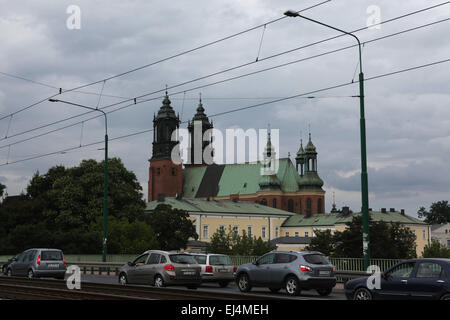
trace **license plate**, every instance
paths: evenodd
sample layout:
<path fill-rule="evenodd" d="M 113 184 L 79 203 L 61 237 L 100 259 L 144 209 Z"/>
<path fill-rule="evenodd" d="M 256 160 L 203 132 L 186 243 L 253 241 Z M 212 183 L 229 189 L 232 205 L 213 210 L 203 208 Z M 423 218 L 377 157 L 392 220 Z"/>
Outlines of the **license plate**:
<path fill-rule="evenodd" d="M 330 275 L 330 271 L 319 271 L 319 275 L 324 276 L 329 276 Z"/>
<path fill-rule="evenodd" d="M 220 269 L 217 271 L 222 272 L 228 272 L 228 270 L 226 269 Z"/>
<path fill-rule="evenodd" d="M 184 275 L 195 275 L 195 271 L 185 271 L 181 273 Z"/>
<path fill-rule="evenodd" d="M 60 266 L 57 264 L 48 264 L 48 267 L 51 268 L 57 268 Z"/>

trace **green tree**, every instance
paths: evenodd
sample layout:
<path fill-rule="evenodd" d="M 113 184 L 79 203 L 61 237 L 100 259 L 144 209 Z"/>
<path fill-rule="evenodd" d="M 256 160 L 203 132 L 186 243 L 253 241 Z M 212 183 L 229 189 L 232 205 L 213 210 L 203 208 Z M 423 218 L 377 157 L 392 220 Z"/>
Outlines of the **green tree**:
<path fill-rule="evenodd" d="M 276 246 L 269 241 L 264 241 L 261 237 L 257 238 L 248 236 L 244 229 L 241 235 L 235 233 L 229 225 L 228 232 L 223 229 L 218 229 L 212 236 L 207 248 L 208 252 L 219 253 L 231 255 L 240 255 L 247 256 L 252 255 L 259 256 L 277 248 Z"/>
<path fill-rule="evenodd" d="M 0 233 L 4 235 L 5 241 L 0 241 L 0 249 L 8 249 L 13 253 L 44 242 L 48 246 L 60 248 L 67 253 L 101 253 L 102 235 L 94 231 L 90 226 L 103 216 L 104 163 L 93 160 L 84 160 L 77 166 L 68 169 L 63 166 L 55 166 L 49 169 L 47 173 L 43 174 L 36 172 L 30 181 L 27 190 L 27 194 L 10 201 L 3 201 L 0 212 L 0 218 L 2 222 Z M 113 158 L 109 160 L 109 179 L 108 198 L 109 218 L 132 222 L 137 221 L 143 214 L 146 205 L 142 197 L 142 189 L 134 173 L 126 169 L 120 159 Z M 137 234 L 137 238 L 147 239 L 145 234 Z M 108 253 L 114 253 L 114 247 Z"/>
<path fill-rule="evenodd" d="M 374 258 L 405 259 L 416 257 L 415 244 L 415 235 L 411 230 L 396 223 L 389 223 L 382 221 L 375 222 L 370 220 L 369 225 L 371 234 L 370 245 L 371 256 Z M 354 216 L 351 222 L 347 223 L 347 227 L 344 231 L 335 233 L 333 237 L 333 244 L 335 247 L 332 256 L 337 257 L 343 257 L 362 258 L 362 216 Z"/>
<path fill-rule="evenodd" d="M 329 229 L 321 231 L 322 230 L 314 230 L 315 235 L 316 236 L 311 238 L 311 242 L 310 243 L 305 249 L 308 251 L 317 251 L 322 253 L 326 255 L 327 256 L 332 256 L 334 253 L 334 239 L 330 229 Z"/>
<path fill-rule="evenodd" d="M 228 255 L 232 254 L 231 245 L 232 237 L 232 233 L 231 226 L 229 226 L 229 230 L 227 234 L 224 228 L 219 228 L 211 237 L 211 239 L 207 246 L 207 251 L 213 253 L 227 254 Z"/>
<path fill-rule="evenodd" d="M 1 183 L 0 184 L 0 197 L 2 197 L 5 189 L 6 189 L 6 186 Z"/>
<path fill-rule="evenodd" d="M 450 258 L 450 249 L 444 246 L 438 241 L 434 239 L 432 239 L 431 244 L 425 246 L 424 249 L 423 254 L 422 254 L 424 258 Z"/>
<path fill-rule="evenodd" d="M 444 224 L 450 222 L 450 206 L 448 201 L 440 201 L 432 203 L 428 212 L 424 207 L 419 207 L 418 214 L 419 218 L 425 218 L 425 222 L 428 224 Z"/>
<path fill-rule="evenodd" d="M 147 215 L 146 220 L 155 232 L 159 245 L 160 250 L 178 250 L 182 248 L 185 249 L 187 246 L 187 242 L 189 238 L 199 239 L 195 229 L 195 228 L 186 211 L 173 208 L 169 205 L 165 204 L 159 204 L 153 211 Z"/>
<path fill-rule="evenodd" d="M 108 252 L 116 254 L 138 254 L 144 251 L 155 248 L 159 246 L 156 236 L 151 226 L 144 221 L 136 220 L 131 222 L 124 217 L 121 218 L 111 217 L 108 222 Z M 103 233 L 103 220 L 100 216 L 96 222 L 91 224 L 91 230 L 99 236 L 101 237 Z M 100 244 L 97 250 L 101 250 Z"/>
<path fill-rule="evenodd" d="M 276 245 L 271 243 L 270 241 L 265 241 L 260 237 L 256 239 L 253 242 L 252 252 L 251 255 L 258 256 L 260 256 L 266 253 L 276 249 Z"/>

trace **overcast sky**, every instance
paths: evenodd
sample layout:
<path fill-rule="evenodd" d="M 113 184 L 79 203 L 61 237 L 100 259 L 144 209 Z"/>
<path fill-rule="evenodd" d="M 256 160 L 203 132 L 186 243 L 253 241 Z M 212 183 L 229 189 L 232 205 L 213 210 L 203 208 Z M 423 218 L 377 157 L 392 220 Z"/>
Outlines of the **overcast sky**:
<path fill-rule="evenodd" d="M 233 0 L 197 1 L 14 1 L 0 0 L 0 118 L 57 93 L 57 88 L 69 89 L 100 80 L 199 46 L 281 17 L 287 9 L 302 10 L 322 1 Z M 356 47 L 201 89 L 190 89 L 236 76 L 353 45 L 354 38 L 343 37 L 272 58 L 267 57 L 334 36 L 340 33 L 298 18 L 285 18 L 277 22 L 219 43 L 105 82 L 101 99 L 102 82 L 57 98 L 99 108 L 130 98 L 164 89 L 167 84 L 173 107 L 185 122 L 194 115 L 200 91 L 208 115 L 346 83 L 357 80 L 358 55 Z M 407 213 L 416 217 L 418 208 L 440 200 L 450 200 L 450 62 L 365 82 L 369 208 L 405 208 Z M 296 154 L 302 137 L 306 142 L 310 125 L 313 142 L 318 150 L 318 171 L 325 184 L 327 213 L 331 208 L 334 192 L 338 207 L 347 205 L 357 212 L 361 207 L 360 184 L 360 154 L 359 107 L 358 84 L 312 94 L 316 99 L 297 98 L 212 118 L 216 129 L 239 128 L 265 129 L 269 123 L 272 129 L 280 129 L 280 158 Z M 0 182 L 6 185 L 9 196 L 23 192 L 35 171 L 45 173 L 53 165 L 76 166 L 83 159 L 103 159 L 102 143 L 59 154 L 16 163 L 10 162 L 104 140 L 104 123 L 101 117 L 23 142 L 19 141 L 91 118 L 93 113 L 26 133 L 22 132 L 56 121 L 85 113 L 84 109 L 58 103 L 44 102 L 0 121 L 0 164 L 11 163 L 0 167 Z M 363 67 L 366 78 L 450 58 L 449 20 L 417 30 L 366 44 L 363 49 Z M 333 0 L 302 13 L 307 16 L 349 31 L 366 27 L 368 22 L 376 21 L 375 9 L 379 9 L 381 22 L 443 2 L 439 0 L 379 1 L 354 0 L 342 1 Z M 152 132 L 110 141 L 109 156 L 121 158 L 127 168 L 135 172 L 147 197 L 148 163 L 151 153 Z M 160 92 L 146 97 L 153 100 L 137 104 L 108 115 L 108 131 L 110 139 L 152 128 L 153 115 L 161 105 Z M 362 42 L 450 17 L 450 3 L 430 10 L 357 32 Z M 251 65 L 171 89 L 184 82 L 246 63 Z M 80 28 L 70 29 L 73 15 L 67 10 L 72 4 L 80 8 Z M 48 86 L 13 78 L 5 73 L 30 79 Z M 105 109 L 110 111 L 125 104 Z"/>

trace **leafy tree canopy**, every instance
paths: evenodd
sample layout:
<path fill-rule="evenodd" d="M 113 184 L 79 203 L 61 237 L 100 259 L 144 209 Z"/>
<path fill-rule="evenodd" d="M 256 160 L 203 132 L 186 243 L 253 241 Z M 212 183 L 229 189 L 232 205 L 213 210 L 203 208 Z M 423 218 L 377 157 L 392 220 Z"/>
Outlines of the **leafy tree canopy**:
<path fill-rule="evenodd" d="M 448 201 L 440 201 L 432 203 L 428 212 L 423 206 L 419 208 L 418 213 L 419 218 L 425 218 L 425 222 L 429 224 L 444 224 L 450 222 L 450 206 Z"/>
<path fill-rule="evenodd" d="M 165 204 L 159 204 L 154 211 L 150 213 L 146 216 L 146 220 L 153 229 L 155 233 L 161 250 L 177 250 L 186 248 L 188 239 L 191 238 L 198 239 L 198 236 L 196 232 L 195 227 L 187 212 L 185 211 L 173 208 L 169 205 Z"/>

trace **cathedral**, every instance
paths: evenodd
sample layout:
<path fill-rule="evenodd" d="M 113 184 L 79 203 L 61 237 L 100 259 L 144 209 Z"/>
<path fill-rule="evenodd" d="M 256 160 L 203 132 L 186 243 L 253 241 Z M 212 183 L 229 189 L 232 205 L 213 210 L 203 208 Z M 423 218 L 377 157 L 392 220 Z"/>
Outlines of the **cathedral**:
<path fill-rule="evenodd" d="M 309 142 L 303 147 L 302 141 L 296 154 L 294 166 L 290 158 L 284 158 L 278 159 L 278 170 L 262 174 L 264 168 L 275 156 L 269 133 L 264 154 L 264 161 L 251 162 L 232 164 L 206 164 L 204 159 L 194 159 L 194 129 L 194 123 L 201 123 L 202 134 L 213 128 L 213 123 L 207 117 L 201 99 L 192 120 L 188 124 L 190 143 L 188 155 L 191 164 L 176 164 L 171 160 L 172 150 L 180 142 L 171 140 L 172 133 L 179 128 L 180 120 L 173 109 L 166 91 L 162 105 L 153 120 L 153 147 L 149 170 L 148 197 L 148 202 L 169 197 L 174 197 L 178 199 L 219 200 L 226 200 L 251 202 L 301 215 L 308 217 L 314 214 L 325 212 L 325 192 L 322 188 L 323 182 L 318 174 L 317 159 L 317 152 L 309 134 Z M 213 140 L 201 139 L 201 147 L 196 146 L 203 151 L 211 144 Z"/>

